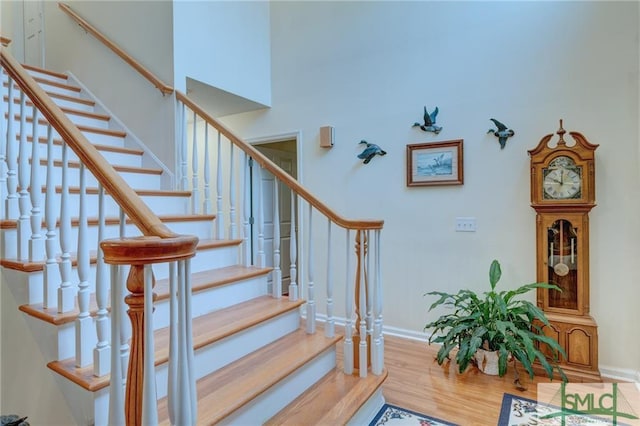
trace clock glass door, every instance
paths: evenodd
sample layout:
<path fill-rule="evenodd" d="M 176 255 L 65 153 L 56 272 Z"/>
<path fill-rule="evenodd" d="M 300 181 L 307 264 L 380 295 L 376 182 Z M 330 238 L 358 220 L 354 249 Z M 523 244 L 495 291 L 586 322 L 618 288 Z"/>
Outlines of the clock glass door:
<path fill-rule="evenodd" d="M 549 307 L 573 310 L 578 310 L 578 245 L 577 230 L 570 221 L 563 219 L 554 221 L 548 229 L 548 243 L 547 247 L 548 251 L 548 282 L 556 285 L 561 288 L 561 292 L 554 290 L 549 290 L 548 299 Z"/>

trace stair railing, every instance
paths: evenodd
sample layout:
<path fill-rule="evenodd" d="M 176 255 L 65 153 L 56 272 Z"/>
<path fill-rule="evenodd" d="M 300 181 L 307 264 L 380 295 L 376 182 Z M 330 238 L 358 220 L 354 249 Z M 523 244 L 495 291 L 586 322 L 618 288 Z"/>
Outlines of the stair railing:
<path fill-rule="evenodd" d="M 236 238 L 237 223 L 242 222 L 243 259 L 246 265 L 272 266 L 272 296 L 278 298 L 282 295 L 281 271 L 287 267 L 290 272 L 289 299 L 294 300 L 303 296 L 306 301 L 306 331 L 315 334 L 320 289 L 324 290 L 324 327 L 326 336 L 333 336 L 335 332 L 334 306 L 336 282 L 343 288 L 345 337 L 344 342 L 344 370 L 346 374 L 356 373 L 365 378 L 370 365 L 373 374 L 382 374 L 383 367 L 382 304 L 382 291 L 380 265 L 380 237 L 383 220 L 351 220 L 340 216 L 322 202 L 296 180 L 254 147 L 241 139 L 180 91 L 176 91 L 178 126 L 182 129 L 181 170 L 179 181 L 183 190 L 192 190 L 194 199 L 217 199 L 216 221 L 230 223 L 226 229 L 219 229 L 217 238 Z M 282 184 L 291 190 L 290 208 L 291 212 L 289 259 L 282 259 L 279 234 L 281 212 L 279 193 Z M 265 217 L 269 218 L 269 226 L 274 229 L 272 247 L 264 247 Z M 251 201 L 255 208 L 256 248 L 254 253 L 251 248 Z M 315 275 L 318 259 L 324 259 L 322 286 Z M 262 174 L 274 176 L 273 188 L 263 188 Z M 193 202 L 193 213 L 206 213 L 207 203 Z M 307 276 L 298 278 L 298 249 L 304 256 L 299 256 Z M 265 189 L 273 194 L 273 208 L 267 212 Z M 211 132 L 217 133 L 212 137 L 216 144 L 215 154 L 208 154 Z M 299 227 L 298 218 L 304 218 L 306 233 L 301 237 L 298 233 Z M 250 174 L 254 176 L 255 198 L 249 201 L 251 182 Z M 236 194 L 242 194 L 243 204 L 239 210 L 235 204 Z M 342 236 L 331 235 L 334 227 L 342 228 Z M 209 194 L 213 189 L 207 184 L 215 178 L 216 183 L 215 194 Z M 334 248 L 342 245 L 346 248 L 346 254 Z M 341 265 L 342 273 L 334 272 L 337 265 Z M 198 170 L 213 171 L 203 176 Z M 252 173 L 248 170 L 253 164 L 257 167 Z M 321 222 L 326 221 L 326 234 Z M 300 286 L 298 279 L 305 284 Z M 189 174 L 192 178 L 189 186 Z"/>
<path fill-rule="evenodd" d="M 93 351 L 94 375 L 111 374 L 109 424 L 157 424 L 157 409 L 154 358 L 153 341 L 153 264 L 169 263 L 171 303 L 179 311 L 170 325 L 176 331 L 172 333 L 169 367 L 171 376 L 180 378 L 179 383 L 171 383 L 168 392 L 171 419 L 174 424 L 195 424 L 195 379 L 193 375 L 193 344 L 191 340 L 191 298 L 190 260 L 195 254 L 197 237 L 176 234 L 166 227 L 30 75 L 10 54 L 5 47 L 0 52 L 0 64 L 7 76 L 7 113 L 2 115 L 2 150 L 6 171 L 2 176 L 7 188 L 3 211 L 2 228 L 17 228 L 13 262 L 2 260 L 27 271 L 40 263 L 44 270 L 41 314 L 78 312 L 75 322 L 76 341 L 75 368 L 90 365 Z M 88 172 L 99 185 L 98 235 L 90 235 L 88 213 L 89 208 L 87 178 Z M 119 238 L 106 238 L 104 227 L 106 219 L 103 207 L 107 193 L 119 207 L 119 234 Z M 98 252 L 95 288 L 98 313 L 92 313 L 89 298 L 93 286 L 89 276 L 92 238 Z M 54 160 L 54 135 L 61 139 L 61 160 Z M 111 340 L 106 336 L 108 328 L 108 293 L 111 293 Z M 131 320 L 131 337 L 124 319 L 125 301 L 129 306 L 128 313 Z M 71 186 L 72 170 L 77 170 L 79 187 Z M 52 171 L 56 162 L 61 165 L 60 182 Z M 72 224 L 77 221 L 77 246 L 73 244 Z M 124 298 L 124 274 L 129 269 L 126 285 L 131 294 Z M 40 160 L 43 139 L 46 139 L 46 160 Z M 77 281 L 71 272 L 74 260 L 77 264 Z M 72 207 L 78 207 L 77 219 L 72 218 Z M 40 138 L 41 126 L 46 129 L 47 138 Z M 80 164 L 71 165 L 70 156 L 76 157 Z M 96 328 L 92 327 L 92 315 L 97 315 Z M 133 224 L 136 229 L 125 229 L 126 222 Z M 13 244 L 5 239 L 5 249 Z M 105 264 L 111 265 L 110 277 Z M 42 235 L 43 222 L 47 232 Z M 55 205 L 61 207 L 58 216 Z M 110 358 L 110 368 L 105 365 Z"/>

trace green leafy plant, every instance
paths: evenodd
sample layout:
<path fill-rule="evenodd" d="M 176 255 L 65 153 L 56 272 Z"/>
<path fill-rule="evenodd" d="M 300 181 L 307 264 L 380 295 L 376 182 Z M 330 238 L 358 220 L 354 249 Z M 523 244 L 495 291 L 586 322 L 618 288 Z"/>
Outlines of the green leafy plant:
<path fill-rule="evenodd" d="M 424 294 L 439 297 L 430 307 L 429 312 L 440 306 L 449 307 L 452 311 L 427 324 L 424 329 L 433 329 L 428 342 L 442 345 L 437 354 L 437 361 L 441 366 L 445 359 L 450 359 L 451 350 L 458 348 L 455 359 L 461 373 L 473 362 L 476 351 L 481 348 L 485 350 L 498 352 L 498 374 L 503 377 L 506 372 L 508 361 L 513 360 L 516 385 L 521 386 L 517 369 L 516 359 L 533 379 L 534 373 L 533 364 L 537 359 L 551 380 L 556 369 L 563 382 L 567 380 L 563 370 L 557 365 L 558 355 L 566 356 L 562 347 L 553 339 L 544 335 L 541 328 L 549 323 L 543 311 L 529 301 L 519 299 L 516 297 L 540 288 L 562 290 L 555 285 L 544 283 L 534 283 L 521 286 L 514 290 L 497 291 L 496 286 L 501 276 L 501 269 L 498 260 L 493 260 L 489 269 L 490 290 L 480 295 L 465 288 L 454 294 L 436 291 Z M 551 363 L 537 345 L 547 345 L 553 355 Z"/>

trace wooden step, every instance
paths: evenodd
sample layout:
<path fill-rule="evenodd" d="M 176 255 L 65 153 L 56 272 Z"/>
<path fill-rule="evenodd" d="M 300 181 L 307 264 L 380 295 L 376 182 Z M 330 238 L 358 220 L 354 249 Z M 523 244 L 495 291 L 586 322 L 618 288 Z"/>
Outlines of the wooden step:
<path fill-rule="evenodd" d="M 115 137 L 122 138 L 126 137 L 126 132 L 119 130 L 107 129 L 94 127 L 90 126 L 80 125 L 75 125 L 80 131 L 97 134 L 101 134 Z M 38 124 L 45 126 L 48 125 L 48 121 L 43 118 L 38 118 Z M 33 123 L 33 116 L 29 116 L 25 118 L 27 123 Z M 19 121 L 20 119 L 20 115 L 16 113 L 14 116 L 14 120 Z"/>
<path fill-rule="evenodd" d="M 268 426 L 284 425 L 288 426 L 309 425 L 346 425 L 362 405 L 380 388 L 387 376 L 387 371 L 383 370 L 382 375 L 378 376 L 369 373 L 365 379 L 355 375 L 347 375 L 341 370 L 336 368 L 268 421 L 263 425 Z"/>
<path fill-rule="evenodd" d="M 253 266 L 234 265 L 207 271 L 203 271 L 192 274 L 191 290 L 195 293 L 216 287 L 266 274 L 271 271 L 271 268 L 260 268 Z M 29 305 L 22 305 L 17 308 L 28 315 L 53 325 L 60 325 L 75 321 L 79 314 L 78 307 L 69 312 L 59 313 L 54 309 L 45 308 L 42 303 L 36 303 Z M 169 299 L 169 283 L 167 279 L 157 280 L 154 290 L 158 301 Z M 33 269 L 25 272 L 34 272 L 43 270 L 44 262 L 32 262 L 21 265 L 32 265 Z M 98 306 L 92 295 L 89 305 L 89 313 L 94 317 L 98 311 Z M 77 267 L 77 260 L 75 254 L 71 256 L 72 267 Z M 92 265 L 96 263 L 96 252 L 92 252 L 90 261 Z M 2 265 L 11 269 L 10 261 L 2 259 Z"/>
<path fill-rule="evenodd" d="M 67 75 L 62 73 L 57 72 L 42 68 L 32 65 L 26 64 L 22 64 L 23 67 L 28 70 L 40 72 L 40 73 L 45 74 L 51 75 L 51 76 L 63 79 L 68 79 Z"/>
<path fill-rule="evenodd" d="M 95 148 L 100 151 L 105 151 L 122 153 L 127 154 L 141 156 L 143 155 L 144 151 L 140 149 L 112 146 L 110 145 L 92 144 Z M 47 144 L 48 142 L 46 136 L 40 136 L 37 141 L 41 144 Z M 52 143 L 55 145 L 62 146 L 63 142 L 62 139 L 54 138 Z M 27 136 L 27 142 L 33 142 L 32 136 Z M 20 139 L 20 135 L 18 132 L 16 135 L 16 140 L 19 141 Z"/>
<path fill-rule="evenodd" d="M 93 112 L 85 111 L 73 108 L 65 107 L 61 106 L 60 109 L 67 114 L 82 116 L 88 118 L 92 118 L 98 120 L 108 121 L 111 119 L 110 115 Z M 33 104 L 31 100 L 27 99 L 26 102 L 26 106 L 29 108 L 33 108 Z M 20 100 L 17 96 L 14 100 L 14 104 L 20 105 Z M 3 100 L 7 102 L 8 98 L 5 94 Z"/>
<path fill-rule="evenodd" d="M 308 334 L 303 329 L 299 329 L 207 376 L 197 381 L 198 409 L 198 425 L 211 425 L 221 421 L 274 386 L 288 377 L 301 367 L 336 344 L 342 337 L 327 338 L 322 333 Z M 159 424 L 168 425 L 167 398 L 163 398 L 158 402 L 159 412 Z"/>
<path fill-rule="evenodd" d="M 288 298 L 276 299 L 264 296 L 224 309 L 219 310 L 193 319 L 193 337 L 194 351 L 219 341 L 233 334 L 241 332 L 261 322 L 297 308 L 301 305 L 303 301 L 290 302 Z M 93 392 L 101 389 L 109 385 L 110 375 L 99 377 L 93 376 L 92 366 L 80 368 L 76 367 L 74 357 L 65 360 L 49 362 L 47 367 L 87 390 Z M 162 328 L 154 332 L 155 352 L 155 365 L 158 366 L 167 362 L 169 349 L 169 328 Z"/>
<path fill-rule="evenodd" d="M 80 97 L 70 96 L 44 90 L 49 97 L 53 98 L 86 105 L 94 107 L 95 103 L 93 100 L 81 98 Z M 17 85 L 13 85 L 16 90 L 19 90 L 19 87 Z M 8 87 L 8 85 L 5 81 L 3 84 L 4 87 Z M 7 103 L 7 96 L 5 95 L 3 99 Z"/>

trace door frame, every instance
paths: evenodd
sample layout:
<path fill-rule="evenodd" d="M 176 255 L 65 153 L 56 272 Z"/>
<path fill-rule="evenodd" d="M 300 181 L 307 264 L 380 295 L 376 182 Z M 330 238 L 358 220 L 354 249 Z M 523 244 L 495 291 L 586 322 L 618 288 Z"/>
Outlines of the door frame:
<path fill-rule="evenodd" d="M 303 182 L 302 178 L 303 174 L 300 158 L 301 134 L 300 130 L 292 132 L 283 133 L 253 138 L 248 138 L 244 140 L 251 145 L 266 145 L 279 142 L 295 140 L 295 158 L 297 174 L 296 180 L 301 183 Z M 301 212 L 301 202 L 298 196 L 296 199 L 296 210 L 297 240 L 296 238 L 297 256 L 296 267 L 297 273 L 296 282 L 298 286 L 298 294 L 302 295 L 302 283 L 306 281 L 306 261 L 301 254 L 305 253 L 304 252 L 300 236 L 304 234 L 305 225 L 304 216 Z M 256 234 L 252 228 L 250 233 L 251 239 L 252 255 L 254 259 L 257 252 L 257 247 Z M 251 184 L 250 193 L 254 193 L 256 184 L 254 175 L 250 183 Z M 252 210 L 252 216 L 256 216 Z"/>

